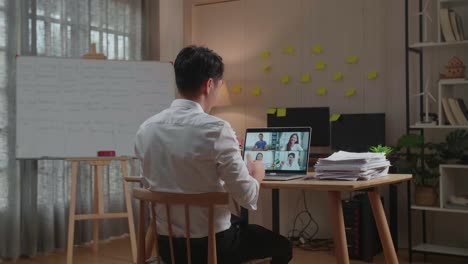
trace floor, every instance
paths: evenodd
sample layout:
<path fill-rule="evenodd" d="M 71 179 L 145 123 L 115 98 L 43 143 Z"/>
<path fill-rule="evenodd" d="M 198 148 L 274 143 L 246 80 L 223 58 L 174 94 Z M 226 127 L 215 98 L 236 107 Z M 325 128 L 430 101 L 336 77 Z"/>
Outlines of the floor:
<path fill-rule="evenodd" d="M 98 254 L 94 254 L 90 247 L 79 247 L 74 250 L 74 264 L 127 264 L 131 263 L 130 242 L 125 238 L 101 243 Z M 335 263 L 335 259 L 331 252 L 327 251 L 320 251 L 316 252 L 300 249 L 295 249 L 292 264 L 313 263 Z M 39 256 L 28 259 L 23 258 L 15 262 L 4 262 L 1 264 L 65 264 L 66 255 L 64 251 L 44 256 Z M 431 255 L 427 257 L 426 262 L 423 261 L 423 257 L 418 254 L 415 258 L 413 263 L 431 263 L 456 264 L 467 263 L 467 258 L 462 258 L 452 257 Z M 406 251 L 399 251 L 399 257 L 400 263 L 409 263 Z M 373 263 L 385 263 L 383 255 L 380 255 L 375 258 Z M 351 263 L 367 263 L 359 261 L 351 261 Z"/>

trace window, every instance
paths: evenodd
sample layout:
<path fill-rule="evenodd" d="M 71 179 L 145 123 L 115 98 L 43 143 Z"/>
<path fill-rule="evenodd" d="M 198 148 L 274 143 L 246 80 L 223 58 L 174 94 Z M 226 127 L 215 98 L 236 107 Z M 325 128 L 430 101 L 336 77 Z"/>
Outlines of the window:
<path fill-rule="evenodd" d="M 136 53 L 130 54 L 133 35 L 131 31 L 131 21 L 138 21 L 134 18 L 140 13 L 134 8 L 136 1 L 130 0 L 51 0 L 47 1 L 36 1 L 36 5 L 30 4 L 28 20 L 30 34 L 29 35 L 30 50 L 32 54 L 42 55 L 75 57 L 79 57 L 88 52 L 89 43 L 96 43 L 96 49 L 98 53 L 104 53 L 110 59 L 117 59 L 122 60 L 137 59 Z M 35 44 L 31 42 L 35 40 Z"/>

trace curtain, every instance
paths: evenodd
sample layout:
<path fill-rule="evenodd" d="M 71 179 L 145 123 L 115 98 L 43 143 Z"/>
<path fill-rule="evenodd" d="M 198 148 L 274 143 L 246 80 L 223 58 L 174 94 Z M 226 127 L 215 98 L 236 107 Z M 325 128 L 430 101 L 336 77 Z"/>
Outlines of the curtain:
<path fill-rule="evenodd" d="M 88 52 L 91 43 L 96 43 L 97 53 L 104 53 L 109 59 L 124 60 L 140 60 L 142 51 L 142 0 L 0 0 L 0 259 L 15 259 L 22 255 L 30 256 L 51 251 L 57 248 L 66 248 L 68 223 L 68 206 L 70 190 L 71 164 L 62 160 L 26 160 L 16 161 L 15 154 L 15 55 L 79 57 Z M 120 163 L 114 162 L 104 173 L 104 183 L 105 209 L 109 212 L 117 212 L 125 210 Z M 79 169 L 76 213 L 87 213 L 92 212 L 93 177 L 89 165 L 81 164 Z M 100 221 L 100 240 L 128 233 L 128 225 L 124 218 Z M 85 243 L 92 239 L 92 222 L 83 220 L 75 225 L 75 244 Z M 132 162 L 128 165 L 130 175 L 139 175 L 139 164 Z"/>

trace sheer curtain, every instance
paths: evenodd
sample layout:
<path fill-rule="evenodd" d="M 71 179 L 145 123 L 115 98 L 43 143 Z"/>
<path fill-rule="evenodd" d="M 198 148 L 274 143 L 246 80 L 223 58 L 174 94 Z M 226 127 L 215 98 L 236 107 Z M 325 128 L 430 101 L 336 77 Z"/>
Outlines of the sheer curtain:
<path fill-rule="evenodd" d="M 97 52 L 105 54 L 109 59 L 124 60 L 140 60 L 142 51 L 142 0 L 0 0 L 0 259 L 14 259 L 22 255 L 31 256 L 58 248 L 65 248 L 67 240 L 68 208 L 70 181 L 70 164 L 60 160 L 28 160 L 16 161 L 15 154 L 15 61 L 15 54 L 26 55 L 72 57 L 79 57 L 88 52 L 90 43 L 96 43 Z M 112 164 L 104 174 L 105 209 L 110 212 L 117 212 L 125 209 L 120 166 L 117 162 Z M 92 212 L 92 175 L 89 166 L 81 164 L 78 181 L 77 213 Z M 100 239 L 106 239 L 113 236 L 119 236 L 128 232 L 128 223 L 123 220 L 101 220 Z M 75 224 L 75 245 L 92 240 L 92 223 L 84 221 Z M 130 174 L 139 174 L 138 164 L 132 163 L 128 165 Z"/>

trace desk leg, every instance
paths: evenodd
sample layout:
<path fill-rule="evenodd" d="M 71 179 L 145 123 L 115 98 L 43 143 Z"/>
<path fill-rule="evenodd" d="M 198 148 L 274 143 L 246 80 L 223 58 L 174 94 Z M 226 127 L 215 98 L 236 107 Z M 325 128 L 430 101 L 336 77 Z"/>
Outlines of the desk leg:
<path fill-rule="evenodd" d="M 373 213 L 376 223 L 378 229 L 379 235 L 383 248 L 385 258 L 385 262 L 389 264 L 398 263 L 398 259 L 393 243 L 388 225 L 383 207 L 381 201 L 379 193 L 375 190 L 373 190 L 368 192 L 369 199 L 372 207 Z"/>
<path fill-rule="evenodd" d="M 272 189 L 272 229 L 274 232 L 279 234 L 280 232 L 280 218 L 279 199 L 279 189 Z"/>
<path fill-rule="evenodd" d="M 341 194 L 337 191 L 329 191 L 328 193 L 330 209 L 332 225 L 334 241 L 336 258 L 337 259 L 337 263 L 342 264 L 349 264 L 349 260 L 347 244 L 344 221 L 341 199 Z"/>
<path fill-rule="evenodd" d="M 72 264 L 73 257 L 74 235 L 75 213 L 76 196 L 77 178 L 78 162 L 76 161 L 72 161 L 71 178 L 71 190 L 69 206 L 69 217 L 68 234 L 67 255 L 67 259 L 66 263 L 68 264 Z"/>
<path fill-rule="evenodd" d="M 397 252 L 399 247 L 398 244 L 398 186 L 394 184 L 390 184 L 389 187 L 389 218 L 390 230 L 393 242 L 394 247 Z"/>

